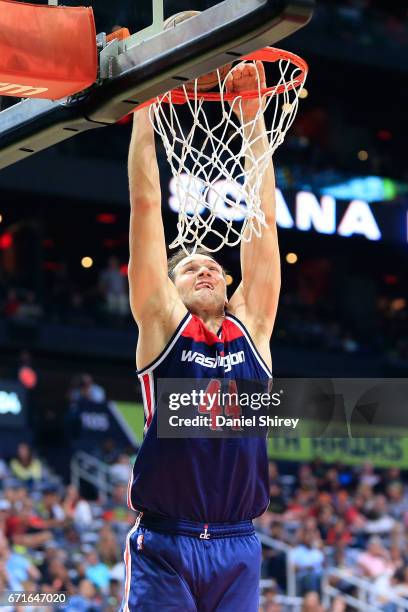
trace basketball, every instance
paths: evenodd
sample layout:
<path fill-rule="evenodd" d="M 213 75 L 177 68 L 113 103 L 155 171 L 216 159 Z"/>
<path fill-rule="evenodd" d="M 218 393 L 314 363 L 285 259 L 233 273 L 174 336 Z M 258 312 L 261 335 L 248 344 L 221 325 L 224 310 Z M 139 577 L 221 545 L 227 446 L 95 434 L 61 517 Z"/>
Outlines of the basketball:
<path fill-rule="evenodd" d="M 197 91 L 209 91 L 219 86 L 219 82 L 223 82 L 232 66 L 231 63 L 217 69 L 202 76 L 197 79 Z M 200 13 L 200 11 L 192 10 L 183 11 L 172 16 L 165 20 L 163 25 L 163 29 L 166 30 L 173 28 L 184 21 Z M 184 84 L 188 91 L 193 91 L 195 86 L 193 81 Z"/>

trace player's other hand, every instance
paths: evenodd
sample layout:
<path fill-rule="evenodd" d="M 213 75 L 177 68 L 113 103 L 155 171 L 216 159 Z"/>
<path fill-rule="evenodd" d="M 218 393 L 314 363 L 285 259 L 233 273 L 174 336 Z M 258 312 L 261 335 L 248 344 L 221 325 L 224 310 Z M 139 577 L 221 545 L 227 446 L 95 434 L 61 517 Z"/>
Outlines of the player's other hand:
<path fill-rule="evenodd" d="M 226 89 L 227 93 L 231 93 L 238 94 L 243 91 L 254 90 L 258 91 L 259 88 L 266 88 L 266 80 L 264 67 L 262 61 L 257 61 L 254 63 L 243 63 L 236 66 L 231 72 L 226 81 Z M 260 101 L 259 96 L 254 99 L 247 100 L 243 99 L 239 100 L 233 102 L 233 110 L 239 119 L 245 122 L 253 120 L 257 114 L 261 103 L 263 109 L 265 103 L 264 98 Z"/>

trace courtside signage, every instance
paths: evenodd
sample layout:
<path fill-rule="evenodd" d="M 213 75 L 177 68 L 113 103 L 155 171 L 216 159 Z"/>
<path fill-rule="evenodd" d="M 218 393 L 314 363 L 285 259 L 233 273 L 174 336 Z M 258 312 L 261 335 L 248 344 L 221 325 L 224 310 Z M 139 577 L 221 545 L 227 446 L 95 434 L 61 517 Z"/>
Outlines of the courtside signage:
<path fill-rule="evenodd" d="M 404 469 L 408 469 L 408 429 L 403 428 L 398 436 L 334 438 L 319 439 L 313 438 L 302 438 L 293 435 L 289 437 L 272 437 L 268 443 L 268 450 L 269 458 L 273 460 L 299 461 L 308 462 L 320 457 L 326 464 L 338 462 L 348 465 L 361 465 L 366 462 L 370 462 L 377 468 L 398 467 Z"/>
<path fill-rule="evenodd" d="M 18 428 L 25 425 L 26 415 L 26 401 L 27 393 L 22 385 L 13 381 L 5 380 L 0 380 L 0 428 L 9 427 Z"/>
<path fill-rule="evenodd" d="M 21 413 L 22 409 L 22 404 L 20 400 L 15 392 L 9 392 L 0 390 L 0 415 L 8 414 L 17 414 Z"/>

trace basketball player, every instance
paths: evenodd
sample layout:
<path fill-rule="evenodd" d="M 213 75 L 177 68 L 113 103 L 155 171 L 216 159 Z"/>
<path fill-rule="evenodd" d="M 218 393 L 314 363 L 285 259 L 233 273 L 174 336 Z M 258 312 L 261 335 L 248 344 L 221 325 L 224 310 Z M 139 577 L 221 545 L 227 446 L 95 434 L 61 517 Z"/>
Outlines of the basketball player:
<path fill-rule="evenodd" d="M 157 438 L 157 415 L 155 405 L 158 378 L 254 379 L 268 382 L 271 378 L 270 338 L 274 324 L 280 287 L 280 262 L 275 214 L 275 187 L 272 160 L 263 178 L 261 197 L 267 225 L 261 236 L 241 245 L 242 281 L 231 299 L 227 299 L 225 275 L 222 266 L 209 254 L 180 255 L 168 266 L 161 210 L 161 194 L 153 131 L 146 109 L 135 112 L 129 155 L 130 197 L 131 201 L 129 278 L 131 308 L 139 330 L 136 358 L 146 412 L 145 438 L 137 457 L 128 491 L 128 503 L 138 514 L 138 520 L 128 536 L 125 554 L 126 578 L 123 611 L 128 612 L 152 612 L 172 610 L 180 612 L 256 612 L 258 608 L 261 547 L 251 521 L 265 511 L 268 503 L 268 470 L 265 438 L 259 437 L 226 439 L 200 438 L 167 439 Z M 262 82 L 266 81 L 263 66 L 259 61 L 256 65 L 237 66 L 229 77 L 228 90 L 235 92 L 257 88 L 257 70 Z M 243 351 L 245 360 L 226 368 L 226 360 L 218 359 L 215 369 L 203 365 L 204 360 L 182 361 L 183 350 L 214 358 Z M 255 156 L 259 158 L 267 146 L 264 118 L 257 120 L 256 133 L 260 137 L 254 147 Z M 242 103 L 244 122 L 252 119 L 258 110 L 259 100 L 249 100 Z"/>

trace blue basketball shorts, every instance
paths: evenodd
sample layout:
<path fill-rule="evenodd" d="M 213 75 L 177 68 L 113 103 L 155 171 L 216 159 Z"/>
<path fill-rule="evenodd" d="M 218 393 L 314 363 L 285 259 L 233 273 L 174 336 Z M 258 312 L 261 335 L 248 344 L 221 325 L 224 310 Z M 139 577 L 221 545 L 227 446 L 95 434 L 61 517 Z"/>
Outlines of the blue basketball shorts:
<path fill-rule="evenodd" d="M 125 555 L 126 572 L 125 593 L 121 611 L 126 612 L 164 612 L 168 611 L 187 612 L 257 612 L 259 608 L 259 588 L 261 557 L 261 545 L 256 535 L 251 521 L 237 523 L 204 525 L 187 521 L 178 521 L 140 516 L 127 537 Z"/>

